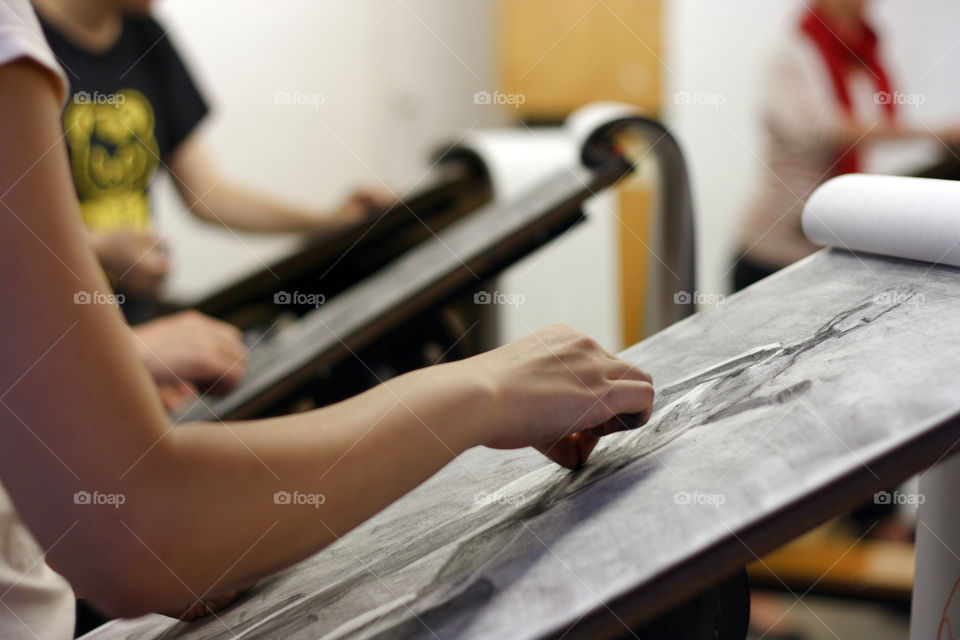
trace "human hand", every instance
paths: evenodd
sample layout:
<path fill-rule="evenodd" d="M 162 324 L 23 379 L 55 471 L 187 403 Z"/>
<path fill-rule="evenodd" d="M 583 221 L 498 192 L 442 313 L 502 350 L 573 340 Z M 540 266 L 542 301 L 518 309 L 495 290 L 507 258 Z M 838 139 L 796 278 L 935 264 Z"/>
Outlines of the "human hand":
<path fill-rule="evenodd" d="M 369 218 L 373 212 L 388 208 L 396 202 L 396 197 L 388 191 L 368 188 L 363 188 L 355 191 L 337 208 L 329 218 L 339 224 L 347 225 L 357 223 Z"/>
<path fill-rule="evenodd" d="M 132 328 L 138 349 L 152 376 L 161 389 L 161 394 L 168 409 L 175 409 L 182 405 L 196 390 L 195 386 L 213 386 L 215 391 L 224 392 L 236 386 L 246 371 L 246 351 L 241 332 L 235 327 L 193 311 L 187 311 L 160 318 Z"/>
<path fill-rule="evenodd" d="M 540 330 L 518 341 L 463 362 L 464 367 L 473 362 L 473 373 L 485 376 L 494 389 L 492 418 L 481 443 L 493 448 L 509 449 L 533 446 L 562 466 L 575 468 L 583 464 L 603 435 L 645 425 L 652 410 L 654 391 L 649 374 L 603 350 L 595 341 L 565 325 L 555 325 Z"/>
<path fill-rule="evenodd" d="M 212 595 L 195 602 L 183 610 L 167 611 L 161 611 L 161 615 L 167 615 L 188 622 L 193 621 L 202 617 L 216 613 L 226 608 L 232 604 L 241 596 L 252 588 L 252 585 L 238 589 L 234 589 Z"/>
<path fill-rule="evenodd" d="M 154 297 L 170 269 L 169 255 L 165 243 L 153 234 L 127 230 L 107 232 L 91 232 L 91 239 L 95 252 L 104 268 L 117 278 L 119 289 L 139 296 Z"/>
<path fill-rule="evenodd" d="M 191 383 L 183 381 L 175 382 L 158 382 L 157 385 L 161 400 L 167 412 L 171 414 L 175 414 L 185 408 L 191 400 L 195 399 L 199 394 L 197 387 Z"/>

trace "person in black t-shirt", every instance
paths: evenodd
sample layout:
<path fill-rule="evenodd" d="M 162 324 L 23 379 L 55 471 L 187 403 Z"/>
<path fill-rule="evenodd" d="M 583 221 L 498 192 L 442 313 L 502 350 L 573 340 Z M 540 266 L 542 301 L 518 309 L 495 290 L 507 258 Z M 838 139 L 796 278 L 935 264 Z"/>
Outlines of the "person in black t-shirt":
<path fill-rule="evenodd" d="M 154 233 L 148 189 L 159 169 L 167 170 L 189 210 L 203 220 L 249 231 L 324 231 L 362 218 L 372 206 L 388 204 L 385 196 L 375 190 L 359 190 L 334 212 L 311 211 L 282 204 L 225 179 L 196 131 L 209 108 L 163 28 L 150 16 L 151 0 L 33 0 L 51 48 L 68 75 L 72 91 L 62 115 L 75 186 L 92 247 L 117 291 L 124 294 L 122 309 L 133 327 L 141 354 L 154 376 L 168 410 L 180 409 L 192 396 L 196 386 L 216 382 L 219 391 L 227 391 L 240 380 L 245 370 L 245 350 L 238 330 L 192 311 L 152 320 L 155 297 L 170 267 L 164 242 Z"/>
<path fill-rule="evenodd" d="M 34 0 L 46 37 L 71 81 L 72 94 L 64 111 L 64 126 L 76 188 L 94 249 L 105 269 L 128 299 L 153 297 L 168 271 L 168 259 L 162 242 L 153 234 L 148 189 L 159 168 L 168 170 L 189 210 L 203 220 L 249 231 L 320 231 L 360 219 L 372 205 L 387 204 L 384 196 L 373 190 L 358 190 L 335 212 L 310 211 L 273 201 L 224 178 L 195 130 L 209 108 L 163 28 L 149 14 L 150 0 Z M 126 311 L 133 322 L 139 314 L 128 305 Z"/>

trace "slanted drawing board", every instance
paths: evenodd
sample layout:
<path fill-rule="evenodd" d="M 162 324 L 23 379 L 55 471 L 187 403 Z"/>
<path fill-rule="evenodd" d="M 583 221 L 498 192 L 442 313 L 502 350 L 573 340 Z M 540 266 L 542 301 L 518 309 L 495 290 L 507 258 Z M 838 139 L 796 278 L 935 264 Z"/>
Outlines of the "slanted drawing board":
<path fill-rule="evenodd" d="M 955 267 L 870 254 L 869 233 L 862 238 L 839 236 L 833 244 L 856 243 L 861 253 L 832 248 L 819 252 L 713 307 L 678 323 L 620 354 L 653 373 L 658 396 L 651 422 L 640 430 L 606 437 L 581 471 L 560 470 L 534 451 L 471 450 L 415 490 L 314 557 L 260 583 L 229 610 L 189 625 L 158 616 L 110 623 L 87 637 L 93 640 L 140 638 L 226 639 L 515 638 L 616 638 L 767 552 L 947 456 L 960 437 L 960 271 Z M 808 232 L 828 232 L 836 221 L 828 206 L 813 213 Z M 960 225 L 943 224 L 939 235 L 945 246 L 960 242 Z M 921 241 L 931 203 L 914 211 Z M 949 200 L 940 218 L 956 208 L 960 193 L 934 197 Z M 875 189 L 876 184 L 853 184 L 849 189 Z"/>

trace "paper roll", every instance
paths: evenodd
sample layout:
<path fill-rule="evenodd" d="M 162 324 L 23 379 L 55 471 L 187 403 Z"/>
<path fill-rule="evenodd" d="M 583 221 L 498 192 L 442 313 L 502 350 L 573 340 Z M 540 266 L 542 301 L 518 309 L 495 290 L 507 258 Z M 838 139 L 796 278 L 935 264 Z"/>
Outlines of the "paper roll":
<path fill-rule="evenodd" d="M 574 166 L 577 161 L 577 152 L 565 130 L 559 127 L 533 129 L 525 128 L 496 129 L 476 131 L 469 134 L 447 154 L 450 158 L 465 153 L 472 154 L 481 161 L 489 176 L 495 201 L 506 202 L 521 195 L 535 185 L 562 169 Z"/>
<path fill-rule="evenodd" d="M 831 179 L 814 192 L 806 204 L 802 219 L 804 233 L 815 244 L 926 262 L 960 266 L 960 183 L 951 181 L 889 176 L 851 174 Z"/>
<path fill-rule="evenodd" d="M 609 160 L 612 154 L 613 136 L 622 129 L 646 125 L 653 122 L 644 117 L 640 109 L 633 105 L 616 102 L 596 102 L 577 109 L 566 120 L 565 127 L 580 159 L 587 166 L 595 166 Z"/>
<path fill-rule="evenodd" d="M 444 157 L 453 158 L 467 154 L 480 161 L 490 177 L 495 200 L 503 202 L 519 196 L 558 171 L 582 163 L 592 166 L 610 159 L 609 141 L 605 135 L 620 127 L 652 122 L 645 119 L 638 108 L 629 104 L 614 102 L 600 102 L 587 105 L 573 112 L 561 127 L 519 127 L 473 131 L 452 148 L 443 152 Z"/>

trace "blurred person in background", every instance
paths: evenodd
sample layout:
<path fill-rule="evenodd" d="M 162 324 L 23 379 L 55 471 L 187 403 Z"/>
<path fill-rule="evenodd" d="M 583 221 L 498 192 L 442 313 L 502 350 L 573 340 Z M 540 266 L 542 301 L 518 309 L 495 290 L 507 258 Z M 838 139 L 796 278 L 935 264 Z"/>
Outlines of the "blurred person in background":
<path fill-rule="evenodd" d="M 150 16 L 151 0 L 34 0 L 43 31 L 59 63 L 67 70 L 72 90 L 62 116 L 72 175 L 89 241 L 116 293 L 118 302 L 134 328 L 137 346 L 159 387 L 167 409 L 177 411 L 195 396 L 198 385 L 226 393 L 240 381 L 246 368 L 245 350 L 239 330 L 192 311 L 155 319 L 155 302 L 171 266 L 166 244 L 154 229 L 149 190 L 159 169 L 167 169 L 188 210 L 202 220 L 240 230 L 264 232 L 325 232 L 361 220 L 373 207 L 387 205 L 389 198 L 374 190 L 358 190 L 333 212 L 282 204 L 224 177 L 197 129 L 208 112 L 207 104 L 163 27 Z"/>
<path fill-rule="evenodd" d="M 904 124 L 897 99 L 900 95 L 885 63 L 882 42 L 865 17 L 872 0 L 817 0 L 803 3 L 799 23 L 772 59 L 765 79 L 763 113 L 766 146 L 763 176 L 751 199 L 739 239 L 739 253 L 733 269 L 733 290 L 741 290 L 820 249 L 808 241 L 801 228 L 801 218 L 805 202 L 819 186 L 834 176 L 866 171 L 866 157 L 872 143 L 883 140 L 922 139 L 958 140 L 960 129 L 937 132 Z M 908 541 L 912 533 L 888 506 L 869 503 L 848 516 L 845 526 L 852 527 L 852 535 Z M 755 592 L 751 599 L 751 629 L 768 638 L 802 638 L 796 623 L 779 599 Z"/>
<path fill-rule="evenodd" d="M 959 140 L 960 129 L 935 133 L 924 127 L 914 128 L 902 122 L 898 112 L 898 92 L 884 62 L 883 44 L 864 16 L 872 0 L 818 0 L 804 4 L 799 24 L 772 60 L 765 80 L 763 114 L 766 143 L 763 178 L 752 197 L 739 239 L 740 253 L 734 268 L 734 290 L 740 290 L 819 249 L 805 238 L 801 228 L 801 215 L 806 201 L 817 187 L 834 176 L 865 171 L 865 152 L 873 141 L 894 139 L 924 139 Z"/>
<path fill-rule="evenodd" d="M 373 207 L 387 205 L 390 199 L 378 191 L 360 188 L 333 212 L 282 203 L 225 177 L 197 130 L 209 109 L 165 29 L 150 16 L 151 0 L 33 0 L 47 39 L 59 63 L 66 69 L 72 86 L 63 117 L 73 176 L 92 247 L 116 289 L 125 293 L 124 312 L 133 323 L 152 316 L 150 301 L 156 297 L 170 267 L 165 245 L 154 229 L 148 191 L 159 168 L 167 170 L 189 211 L 204 221 L 250 232 L 324 232 L 362 220 Z"/>

